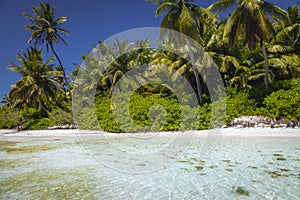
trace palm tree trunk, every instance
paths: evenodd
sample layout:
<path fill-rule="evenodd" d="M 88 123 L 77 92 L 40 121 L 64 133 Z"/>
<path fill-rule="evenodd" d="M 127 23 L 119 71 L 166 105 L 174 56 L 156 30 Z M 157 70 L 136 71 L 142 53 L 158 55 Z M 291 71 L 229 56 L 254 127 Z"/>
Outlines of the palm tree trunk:
<path fill-rule="evenodd" d="M 71 92 L 71 88 L 65 72 L 65 70 L 60 59 L 55 50 L 52 43 L 48 44 L 50 45 L 51 50 L 59 63 L 61 71 L 63 72 L 63 78 L 66 85 L 68 89 L 67 91 L 69 92 L 70 98 L 72 98 Z"/>
<path fill-rule="evenodd" d="M 260 40 L 260 44 L 264 58 L 265 64 L 266 65 L 265 72 L 265 84 L 266 88 L 268 88 L 269 82 L 269 68 L 268 55 L 266 50 L 263 44 L 263 40 L 261 38 Z"/>
<path fill-rule="evenodd" d="M 203 103 L 203 100 L 201 86 L 199 78 L 199 74 L 198 71 L 195 66 L 195 61 L 194 56 L 192 52 L 192 50 L 190 46 L 190 44 L 187 39 L 188 52 L 189 51 L 190 56 L 192 64 L 192 66 L 196 82 L 196 85 L 199 98 L 199 102 L 202 107 Z"/>

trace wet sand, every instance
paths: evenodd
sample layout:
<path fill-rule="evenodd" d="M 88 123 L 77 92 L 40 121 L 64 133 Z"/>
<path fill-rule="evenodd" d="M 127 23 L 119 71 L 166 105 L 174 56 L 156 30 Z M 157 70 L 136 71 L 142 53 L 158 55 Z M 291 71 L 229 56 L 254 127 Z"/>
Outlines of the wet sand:
<path fill-rule="evenodd" d="M 186 134 L 194 136 L 218 136 L 241 137 L 300 137 L 300 128 L 290 129 L 292 128 L 230 128 L 223 128 L 221 129 L 199 130 L 195 131 L 159 132 L 149 132 L 127 133 L 110 133 L 103 131 L 84 130 L 72 129 L 43 130 L 29 130 L 17 132 L 16 130 L 8 130 L 4 129 L 0 130 L 0 135 L 5 136 L 66 136 L 85 136 L 98 135 L 100 134 L 104 136 L 125 137 L 129 136 L 130 137 L 138 137 L 143 138 L 159 136 L 173 137 L 182 134 Z"/>

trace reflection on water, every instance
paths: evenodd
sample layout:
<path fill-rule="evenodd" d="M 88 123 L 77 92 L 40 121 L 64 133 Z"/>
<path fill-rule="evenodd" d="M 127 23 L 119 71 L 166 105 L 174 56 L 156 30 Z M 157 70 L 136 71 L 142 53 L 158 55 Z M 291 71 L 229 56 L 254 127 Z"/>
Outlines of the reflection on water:
<path fill-rule="evenodd" d="M 178 199 L 231 199 L 235 198 L 258 199 L 297 199 L 300 195 L 300 137 L 286 138 L 228 137 L 221 137 L 210 154 L 202 158 L 199 153 L 201 140 L 196 142 L 184 152 L 177 152 L 173 149 L 171 154 L 161 152 L 160 155 L 171 163 L 160 170 L 150 173 L 127 173 L 107 167 L 96 157 L 105 151 L 109 161 L 121 166 L 126 164 L 124 159 L 120 158 L 117 151 L 110 149 L 112 143 L 122 146 L 122 151 L 138 149 L 143 149 L 143 152 L 151 151 L 155 148 L 169 143 L 170 138 L 164 137 L 147 144 L 124 137 L 114 137 L 107 140 L 90 137 L 6 137 L 2 136 L 0 142 L 0 199 Z M 134 163 L 137 169 L 147 168 L 151 160 L 144 161 L 142 152 L 139 157 L 137 156 L 125 161 L 130 164 Z"/>

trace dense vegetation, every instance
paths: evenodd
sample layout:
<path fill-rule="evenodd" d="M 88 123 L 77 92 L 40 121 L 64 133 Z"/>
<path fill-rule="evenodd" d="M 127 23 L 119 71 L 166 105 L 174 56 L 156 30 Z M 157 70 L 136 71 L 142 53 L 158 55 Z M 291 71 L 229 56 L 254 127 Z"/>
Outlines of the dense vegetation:
<path fill-rule="evenodd" d="M 32 32 L 29 42 L 34 41 L 34 46 L 17 55 L 19 63 L 9 63 L 9 69 L 21 75 L 21 79 L 13 85 L 8 95 L 3 98 L 2 105 L 0 109 L 0 128 L 42 129 L 51 126 L 69 124 L 73 124 L 72 107 L 72 98 L 77 107 L 76 98 L 86 99 L 85 103 L 81 101 L 75 117 L 76 122 L 84 129 L 101 129 L 112 132 L 140 131 L 145 130 L 167 130 L 205 129 L 219 125 L 212 118 L 212 100 L 206 84 L 206 77 L 201 76 L 201 70 L 208 70 L 200 67 L 200 72 L 196 67 L 199 58 L 188 60 L 171 51 L 172 48 L 190 54 L 193 50 L 189 45 L 177 47 L 174 41 L 165 41 L 160 44 L 164 48 L 151 49 L 147 40 L 136 41 L 134 44 L 116 40 L 112 46 L 104 42 L 98 44 L 98 51 L 82 57 L 86 65 L 84 71 L 77 65 L 71 76 L 67 76 L 60 57 L 56 53 L 54 43 L 66 43 L 61 34 L 68 35 L 68 31 L 60 27 L 67 19 L 63 16 L 55 19 L 55 8 L 47 3 L 41 3 L 39 7 L 33 7 L 34 16 L 23 14 L 31 23 L 25 27 Z M 229 123 L 233 118 L 245 115 L 261 115 L 293 121 L 300 120 L 300 18 L 298 5 L 289 7 L 286 11 L 266 1 L 246 0 L 220 0 L 206 8 L 193 4 L 191 0 L 149 0 L 157 6 L 156 15 L 164 15 L 161 24 L 162 29 L 160 37 L 169 37 L 171 32 L 166 30 L 170 29 L 181 32 L 199 43 L 206 51 L 205 55 L 209 55 L 217 66 L 221 74 L 226 90 L 226 114 L 225 123 Z M 170 88 L 172 85 L 161 85 L 153 83 L 144 84 L 138 87 L 135 85 L 144 77 L 137 74 L 132 79 L 126 79 L 128 72 L 144 64 L 149 77 L 163 72 L 159 68 L 166 67 L 172 74 L 170 82 L 176 84 L 180 77 L 184 77 L 190 84 L 198 102 L 198 106 L 191 106 L 188 93 L 183 105 Z M 120 98 L 113 103 L 111 99 L 115 87 L 121 80 L 124 87 L 129 88 L 135 88 L 128 104 Z M 46 50 L 50 49 L 54 56 L 44 62 L 41 49 L 37 48 L 41 44 L 45 44 Z M 231 8 L 236 8 L 228 18 L 219 18 L 218 12 Z M 95 98 L 91 100 L 84 96 L 72 96 L 78 92 L 82 94 L 93 94 Z M 80 80 L 74 78 L 79 73 L 80 77 L 87 85 L 79 85 Z M 114 116 L 116 112 L 127 117 L 119 119 Z M 58 61 L 59 67 L 52 64 L 54 58 Z M 108 56 L 103 58 L 103 52 Z M 115 59 L 114 55 L 121 55 Z M 94 112 L 96 117 L 90 113 Z"/>

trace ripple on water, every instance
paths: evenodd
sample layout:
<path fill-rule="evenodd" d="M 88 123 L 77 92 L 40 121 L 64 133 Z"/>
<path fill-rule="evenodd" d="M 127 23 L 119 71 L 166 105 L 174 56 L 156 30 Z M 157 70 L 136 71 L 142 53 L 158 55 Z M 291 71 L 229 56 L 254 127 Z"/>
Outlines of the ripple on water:
<path fill-rule="evenodd" d="M 0 184 L 2 196 L 8 195 L 14 199 L 18 199 L 21 197 L 25 199 L 78 199 L 82 198 L 89 199 L 93 199 L 96 192 L 94 187 L 92 183 L 93 181 L 91 177 L 86 174 L 86 172 L 93 169 L 85 168 L 83 170 L 79 168 L 75 168 L 71 169 L 58 170 L 52 169 L 44 169 L 34 170 L 30 172 L 21 173 L 12 177 L 5 178 L 0 181 Z"/>
<path fill-rule="evenodd" d="M 226 140 L 220 140 L 217 149 L 213 149 L 211 153 L 206 157 L 197 156 L 198 146 L 191 147 L 190 151 L 178 158 L 175 151 L 174 156 L 164 155 L 165 159 L 176 160 L 173 164 L 162 170 L 147 174 L 141 174 L 137 175 L 119 172 L 95 162 L 92 154 L 87 154 L 83 147 L 99 148 L 98 154 L 109 147 L 108 143 L 102 141 L 88 140 L 78 144 L 78 140 L 74 140 L 73 144 L 64 140 L 59 141 L 53 140 L 33 144 L 29 141 L 20 143 L 12 141 L 8 144 L 3 143 L 5 147 L 18 148 L 23 146 L 31 146 L 42 145 L 54 146 L 58 145 L 56 149 L 36 151 L 34 154 L 29 151 L 25 153 L 8 154 L 3 151 L 2 164 L 12 168 L 3 171 L 15 170 L 17 173 L 4 176 L 0 176 L 0 183 L 1 191 L 0 198 L 12 194 L 11 198 L 3 199 L 38 199 L 42 197 L 46 199 L 100 199 L 185 199 L 195 199 L 199 198 L 218 199 L 225 197 L 229 199 L 244 198 L 263 199 L 271 199 L 276 197 L 280 199 L 290 198 L 295 200 L 300 194 L 298 189 L 300 175 L 298 170 L 300 165 L 299 152 L 295 151 L 295 147 L 299 147 L 300 140 L 290 140 L 282 142 L 278 139 L 274 140 L 263 140 L 253 139 L 249 141 L 240 139 Z M 144 160 L 122 160 L 113 150 L 107 151 L 112 162 L 130 162 L 137 161 L 137 168 L 145 168 L 148 162 Z M 132 145 L 129 140 L 115 140 L 115 144 L 125 147 Z M 159 140 L 156 144 L 145 146 L 145 148 L 154 148 L 160 144 L 167 144 Z M 29 162 L 27 167 L 18 164 Z M 287 158 L 287 160 L 281 160 L 276 158 Z M 67 142 L 70 148 L 64 147 Z"/>

